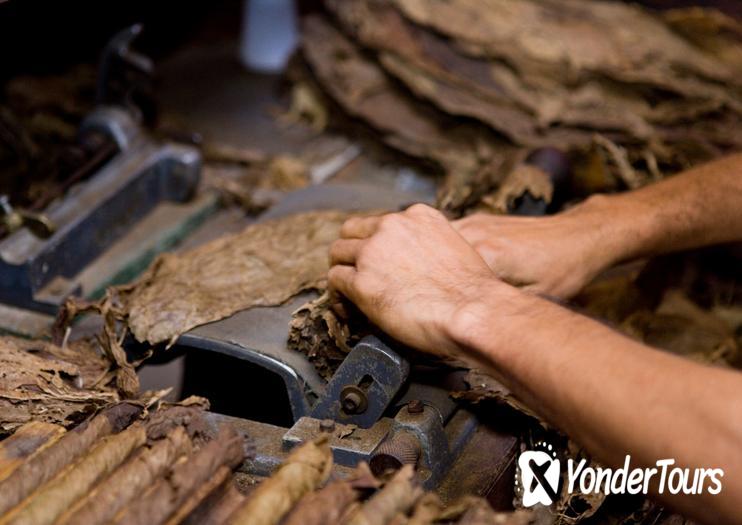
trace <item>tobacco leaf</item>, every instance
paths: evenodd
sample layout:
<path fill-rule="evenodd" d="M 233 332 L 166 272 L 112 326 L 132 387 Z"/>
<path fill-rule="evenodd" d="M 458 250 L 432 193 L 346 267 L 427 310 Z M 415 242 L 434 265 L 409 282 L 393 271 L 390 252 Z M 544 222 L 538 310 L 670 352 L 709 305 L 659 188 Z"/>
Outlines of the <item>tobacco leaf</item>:
<path fill-rule="evenodd" d="M 374 477 L 366 463 L 361 463 L 348 478 L 330 483 L 322 489 L 305 495 L 282 521 L 282 525 L 331 525 L 340 523 L 342 518 L 351 504 L 358 500 L 362 492 L 377 489 L 380 485 L 379 481 Z"/>
<path fill-rule="evenodd" d="M 191 396 L 186 399 L 175 404 L 163 403 L 157 411 L 150 415 L 146 423 L 146 428 L 148 441 L 152 442 L 166 437 L 178 427 L 184 428 L 189 438 L 197 444 L 203 443 L 212 438 L 210 427 L 204 417 L 204 413 L 210 407 L 207 399 L 196 396 Z"/>
<path fill-rule="evenodd" d="M 52 444 L 65 432 L 65 428 L 58 425 L 36 421 L 31 421 L 18 428 L 14 434 L 0 442 L 0 481 L 4 480 L 29 457 Z"/>
<path fill-rule="evenodd" d="M 519 198 L 523 197 L 526 193 L 530 194 L 533 198 L 542 200 L 548 204 L 552 201 L 554 190 L 553 184 L 548 174 L 536 166 L 525 164 L 519 164 L 511 171 L 494 193 L 484 196 L 479 206 L 493 213 L 506 214 Z"/>
<path fill-rule="evenodd" d="M 124 525 L 143 524 L 157 524 L 165 522 L 172 514 L 176 513 L 197 490 L 224 467 L 233 468 L 240 464 L 244 457 L 243 439 L 231 426 L 223 426 L 218 434 L 214 439 L 184 460 L 174 465 L 170 474 L 161 479 L 144 494 L 129 505 L 116 517 L 116 523 Z"/>
<path fill-rule="evenodd" d="M 512 1 L 506 0 L 454 0 L 446 2 L 428 2 L 424 0 L 394 0 L 395 4 L 415 22 L 432 28 L 453 39 L 467 52 L 480 56 L 509 58 L 514 67 L 525 72 L 531 71 L 565 81 L 575 81 L 588 72 L 627 77 L 638 82 L 652 82 L 660 73 L 670 83 L 681 83 L 688 75 L 741 85 L 730 68 L 676 35 L 659 19 L 638 7 L 617 2 L 602 2 L 598 4 L 581 0 Z"/>
<path fill-rule="evenodd" d="M 212 492 L 182 523 L 185 525 L 221 525 L 228 522 L 228 518 L 244 503 L 244 497 L 236 487 L 233 478 L 224 483 L 223 487 Z"/>
<path fill-rule="evenodd" d="M 338 299 L 326 290 L 321 296 L 304 304 L 293 313 L 289 326 L 288 348 L 305 354 L 315 367 L 320 375 L 326 378 L 331 377 L 334 372 L 350 351 L 354 343 L 359 341 L 367 330 L 358 325 L 365 322 L 365 318 L 360 315 L 351 317 L 356 320 L 351 339 L 351 328 L 344 319 L 340 319 L 332 307 Z"/>
<path fill-rule="evenodd" d="M 742 23 L 720 11 L 710 8 L 691 7 L 667 10 L 663 12 L 662 17 L 669 27 L 687 39 L 726 63 L 737 72 L 742 68 L 742 28 Z"/>
<path fill-rule="evenodd" d="M 501 0 L 459 0 L 441 3 L 428 3 L 417 0 L 392 0 L 410 19 L 446 34 L 468 52 L 492 62 L 504 62 L 516 70 L 515 76 L 524 84 L 519 93 L 538 92 L 528 106 L 537 115 L 540 125 L 556 124 L 599 131 L 619 130 L 630 138 L 673 140 L 653 124 L 687 123 L 688 118 L 704 116 L 712 121 L 718 112 L 736 113 L 737 126 L 742 105 L 739 79 L 723 56 L 698 46 L 676 33 L 664 22 L 643 9 L 616 2 L 593 3 L 581 0 L 536 2 L 527 0 L 512 2 Z M 740 50 L 739 42 L 727 42 L 728 48 Z M 716 22 L 731 29 L 733 21 Z"/>
<path fill-rule="evenodd" d="M 383 525 L 390 521 L 398 514 L 406 515 L 413 507 L 424 492 L 414 479 L 414 468 L 410 465 L 405 465 L 378 491 L 352 513 L 344 522 L 348 525 Z"/>
<path fill-rule="evenodd" d="M 211 493 L 215 491 L 225 483 L 232 481 L 232 470 L 227 466 L 222 466 L 209 478 L 192 492 L 181 506 L 165 523 L 165 525 L 178 525 L 209 497 Z"/>
<path fill-rule="evenodd" d="M 367 57 L 324 18 L 314 15 L 304 18 L 302 41 L 303 55 L 318 82 L 327 94 L 351 116 L 365 122 L 377 131 L 382 142 L 410 156 L 435 162 L 451 179 L 439 195 L 439 206 L 454 212 L 471 201 L 476 202 L 479 193 L 495 185 L 501 166 L 514 150 L 511 145 L 486 129 L 447 119 L 445 115 L 431 108 L 422 107 L 395 87 L 379 65 Z"/>
<path fill-rule="evenodd" d="M 71 505 L 90 491 L 94 485 L 116 469 L 129 455 L 135 449 L 146 442 L 146 434 L 142 425 L 132 425 L 131 427 L 117 434 L 105 437 L 91 450 L 86 453 L 78 462 L 35 492 L 19 507 L 3 518 L 3 523 L 10 525 L 46 525 L 54 523 Z"/>
<path fill-rule="evenodd" d="M 291 452 L 285 461 L 273 475 L 259 485 L 250 495 L 247 500 L 230 518 L 230 523 L 237 525 L 272 525 L 279 522 L 304 495 L 315 490 L 328 479 L 332 466 L 332 453 L 326 439 L 304 443 Z"/>
<path fill-rule="evenodd" d="M 343 30 L 363 45 L 380 52 L 379 61 L 386 70 L 402 81 L 417 95 L 429 99 L 451 114 L 476 117 L 490 124 L 496 129 L 516 142 L 528 143 L 536 131 L 522 104 L 513 104 L 511 99 L 521 96 L 517 90 L 510 90 L 514 80 L 499 82 L 491 70 L 492 64 L 467 57 L 452 49 L 443 39 L 428 31 L 405 20 L 389 1 L 373 0 L 333 0 L 325 3 L 336 16 Z"/>
<path fill-rule="evenodd" d="M 213 159 L 204 166 L 200 185 L 205 189 L 216 190 L 226 203 L 240 206 L 249 214 L 256 214 L 266 209 L 286 192 L 306 187 L 310 182 L 309 166 L 302 159 L 287 155 L 257 158 L 257 152 L 236 150 L 232 153 L 232 147 L 211 145 L 210 149 Z M 256 160 L 247 162 L 254 155 Z M 215 154 L 214 150 L 220 154 Z"/>
<path fill-rule="evenodd" d="M 578 89 L 544 78 L 537 83 L 525 81 L 506 61 L 465 56 L 443 38 L 404 19 L 390 0 L 336 0 L 327 2 L 344 30 L 364 45 L 377 52 L 380 65 L 416 95 L 429 101 L 448 114 L 473 118 L 479 120 L 517 144 L 533 148 L 557 144 L 564 148 L 589 144 L 592 131 L 584 129 L 588 124 L 594 129 L 608 131 L 623 130 L 627 136 L 647 138 L 652 134 L 651 126 L 645 121 L 651 107 L 639 95 L 624 87 L 620 90 L 595 78 Z"/>
<path fill-rule="evenodd" d="M 77 523 L 83 523 L 90 525 L 109 523 L 114 516 L 170 468 L 177 458 L 191 453 L 191 442 L 183 427 L 176 427 L 172 431 L 148 446 L 141 449 L 109 477 L 98 484 L 94 491 L 79 500 L 57 521 L 58 525 Z"/>
<path fill-rule="evenodd" d="M 70 426 L 99 407 L 118 400 L 119 396 L 115 389 L 98 383 L 105 376 L 110 364 L 86 341 L 72 343 L 64 348 L 42 341 L 32 341 L 7 336 L 0 339 L 0 431 L 8 432 L 32 420 Z"/>
<path fill-rule="evenodd" d="M 125 292 L 126 318 L 127 325 L 138 340 L 154 344 L 166 341 L 172 342 L 181 334 L 197 326 L 224 318 L 238 311 L 255 306 L 268 306 L 280 304 L 301 291 L 323 286 L 328 268 L 327 254 L 330 243 L 338 237 L 340 226 L 350 214 L 338 211 L 319 211 L 299 214 L 250 226 L 240 233 L 222 237 L 187 252 L 161 255 L 135 285 Z"/>
<path fill-rule="evenodd" d="M 464 381 L 469 387 L 467 390 L 451 392 L 451 396 L 455 399 L 477 404 L 487 400 L 491 400 L 500 403 L 504 403 L 519 412 L 535 419 L 544 424 L 540 417 L 530 408 L 517 399 L 508 388 L 495 378 L 483 371 L 476 369 L 470 369 L 464 377 Z"/>
<path fill-rule="evenodd" d="M 96 337 L 98 344 L 112 364 L 113 372 L 117 388 L 122 396 L 126 398 L 135 398 L 139 393 L 139 382 L 133 364 L 129 363 L 123 347 L 123 340 L 127 333 L 125 326 L 119 322 L 125 318 L 125 311 L 121 301 L 131 289 L 133 285 L 121 285 L 123 286 L 107 288 L 105 296 L 99 301 L 93 302 L 70 296 L 59 311 L 52 330 L 53 341 L 57 344 L 62 344 L 69 332 L 72 321 L 81 313 L 94 312 L 100 315 L 103 320 L 103 329 Z"/>
<path fill-rule="evenodd" d="M 727 323 L 712 313 L 702 309 L 690 300 L 680 291 L 671 289 L 667 291 L 660 305 L 653 311 L 644 309 L 635 311 L 624 320 L 620 327 L 627 334 L 649 345 L 702 362 L 714 364 L 727 364 L 737 361 L 739 349 L 732 329 Z"/>
<path fill-rule="evenodd" d="M 717 14 L 679 13 L 664 20 L 639 7 L 613 2 L 503 0 L 432 2 L 417 0 L 329 0 L 325 2 L 347 39 L 322 17 L 312 16 L 305 23 L 303 54 L 324 94 L 335 100 L 348 115 L 364 121 L 377 131 L 379 140 L 407 154 L 437 164 L 447 176 L 437 204 L 444 210 L 458 214 L 479 203 L 479 199 L 497 188 L 511 164 L 514 146 L 557 146 L 572 153 L 578 165 L 588 155 L 599 133 L 606 171 L 631 188 L 742 147 L 742 88 L 734 57 L 741 54 L 739 23 Z M 722 33 L 711 45 L 701 45 L 705 34 Z M 473 126 L 473 118 L 486 126 Z"/>

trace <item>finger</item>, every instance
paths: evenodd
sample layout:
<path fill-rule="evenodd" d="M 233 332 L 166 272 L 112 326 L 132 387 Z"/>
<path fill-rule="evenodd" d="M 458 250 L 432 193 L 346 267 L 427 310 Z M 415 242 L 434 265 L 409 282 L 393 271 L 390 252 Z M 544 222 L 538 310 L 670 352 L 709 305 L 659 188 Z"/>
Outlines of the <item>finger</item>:
<path fill-rule="evenodd" d="M 336 241 L 331 245 L 330 252 L 330 265 L 355 265 L 358 254 L 364 241 L 359 239 L 341 239 Z"/>
<path fill-rule="evenodd" d="M 357 296 L 354 283 L 357 273 L 355 267 L 344 265 L 336 265 L 331 267 L 328 273 L 328 285 L 330 290 L 338 292 L 345 296 L 353 302 L 355 302 Z"/>
<path fill-rule="evenodd" d="M 369 217 L 354 217 L 349 219 L 342 225 L 340 233 L 341 238 L 350 239 L 364 239 L 369 237 L 375 233 L 378 227 L 381 216 L 373 216 Z"/>
<path fill-rule="evenodd" d="M 470 223 L 470 218 L 466 217 L 464 218 L 451 221 L 450 222 L 451 225 L 455 230 L 460 231 L 464 228 L 466 228 Z"/>

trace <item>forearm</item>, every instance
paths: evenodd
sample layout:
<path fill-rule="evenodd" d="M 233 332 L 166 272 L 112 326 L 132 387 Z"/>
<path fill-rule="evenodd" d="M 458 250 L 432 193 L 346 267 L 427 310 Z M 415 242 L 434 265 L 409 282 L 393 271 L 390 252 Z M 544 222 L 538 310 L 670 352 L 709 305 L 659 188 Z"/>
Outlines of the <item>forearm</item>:
<path fill-rule="evenodd" d="M 595 242 L 596 257 L 606 257 L 611 264 L 650 255 L 735 241 L 742 240 L 742 154 L 737 154 L 696 168 L 632 192 L 608 196 L 595 196 L 570 212 L 584 217 L 586 227 L 598 229 L 602 232 Z"/>
<path fill-rule="evenodd" d="M 487 366 L 527 404 L 582 444 L 599 459 L 613 466 L 619 466 L 627 453 L 632 455 L 632 466 L 653 467 L 657 460 L 673 457 L 680 467 L 725 468 L 724 489 L 720 496 L 695 496 L 692 501 L 677 500 L 673 502 L 678 508 L 690 513 L 705 506 L 730 514 L 737 504 L 728 497 L 742 492 L 742 463 L 738 446 L 742 439 L 741 397 L 742 383 L 737 374 L 696 364 L 649 348 L 626 338 L 604 326 L 546 301 L 493 281 L 485 300 L 467 306 L 451 325 L 455 332 L 452 336 L 465 352 Z"/>

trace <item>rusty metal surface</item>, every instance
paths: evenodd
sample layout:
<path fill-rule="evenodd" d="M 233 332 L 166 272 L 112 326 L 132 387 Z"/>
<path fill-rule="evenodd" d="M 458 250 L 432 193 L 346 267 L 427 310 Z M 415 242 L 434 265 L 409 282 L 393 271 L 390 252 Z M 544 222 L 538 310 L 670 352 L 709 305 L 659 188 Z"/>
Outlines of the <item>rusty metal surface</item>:
<path fill-rule="evenodd" d="M 349 426 L 338 425 L 339 428 L 330 434 L 330 444 L 336 462 L 351 468 L 361 461 L 369 461 L 372 454 L 385 438 L 391 429 L 393 422 L 388 418 L 383 418 L 370 428 L 366 429 Z M 292 428 L 287 431 L 283 437 L 283 442 L 286 447 L 292 447 L 320 436 L 323 432 L 319 429 L 321 420 L 304 416 Z"/>
<path fill-rule="evenodd" d="M 510 434 L 499 432 L 490 426 L 484 424 L 479 426 L 436 490 L 444 502 L 449 503 L 467 494 L 472 494 L 485 497 L 496 510 L 506 510 L 512 508 L 514 489 L 515 460 L 518 449 L 518 439 Z"/>

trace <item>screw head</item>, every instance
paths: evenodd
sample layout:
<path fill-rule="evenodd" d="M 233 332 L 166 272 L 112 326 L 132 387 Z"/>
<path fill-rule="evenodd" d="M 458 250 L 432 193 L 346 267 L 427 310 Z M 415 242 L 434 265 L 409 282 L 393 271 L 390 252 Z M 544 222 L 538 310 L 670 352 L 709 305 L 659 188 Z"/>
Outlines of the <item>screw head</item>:
<path fill-rule="evenodd" d="M 327 419 L 320 421 L 319 425 L 320 431 L 325 432 L 333 432 L 335 429 L 335 421 L 334 421 L 330 419 Z"/>
<path fill-rule="evenodd" d="M 418 414 L 424 412 L 424 405 L 422 401 L 416 399 L 410 401 L 407 405 L 407 409 L 408 413 L 413 414 Z"/>
<path fill-rule="evenodd" d="M 367 399 L 364 391 L 355 385 L 348 385 L 342 389 L 340 399 L 341 405 L 344 412 L 348 414 L 359 414 L 364 412 L 367 407 Z"/>

